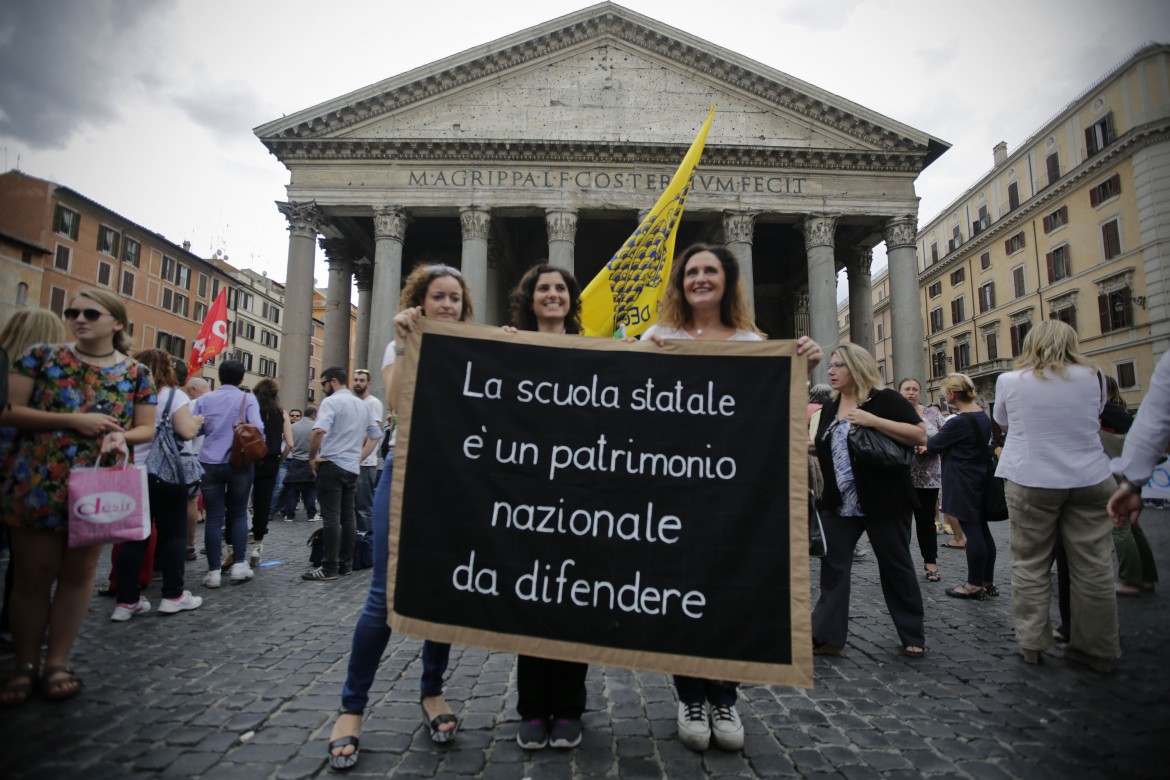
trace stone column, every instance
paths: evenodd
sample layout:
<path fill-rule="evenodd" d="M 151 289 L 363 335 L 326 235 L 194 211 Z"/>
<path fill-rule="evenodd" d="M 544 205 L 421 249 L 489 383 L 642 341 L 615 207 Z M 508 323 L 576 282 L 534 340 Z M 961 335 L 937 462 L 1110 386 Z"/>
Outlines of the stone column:
<path fill-rule="evenodd" d="M 381 380 L 381 366 L 386 346 L 394 337 L 392 318 L 397 313 L 402 281 L 402 256 L 404 239 L 409 217 L 404 209 L 399 207 L 383 207 L 376 210 L 374 215 L 375 253 L 371 292 L 372 304 L 369 329 L 368 352 L 365 358 L 366 366 L 371 372 L 371 393 L 385 402 L 385 389 Z"/>
<path fill-rule="evenodd" d="M 279 373 L 282 399 L 287 408 L 303 408 L 307 403 L 309 384 L 309 354 L 313 325 L 312 309 L 313 305 L 315 248 L 317 231 L 323 217 L 315 202 L 307 203 L 276 202 L 278 208 L 288 221 L 290 234 L 282 330 L 282 347 Z"/>
<path fill-rule="evenodd" d="M 821 345 L 827 355 L 839 339 L 836 297 L 836 270 L 834 242 L 834 234 L 838 217 L 834 215 L 809 215 L 803 222 L 808 278 L 810 337 Z M 814 383 L 827 381 L 827 359 L 811 372 L 810 381 Z"/>
<path fill-rule="evenodd" d="M 747 300 L 750 316 L 755 317 L 755 293 L 753 263 L 753 244 L 754 222 L 758 212 L 736 211 L 725 211 L 723 217 L 723 229 L 726 245 L 737 258 Z"/>
<path fill-rule="evenodd" d="M 460 218 L 462 233 L 462 253 L 461 270 L 471 292 L 476 314 L 474 320 L 477 324 L 485 322 L 485 316 L 487 297 L 487 259 L 488 235 L 490 224 L 490 208 L 472 205 L 460 208 Z"/>
<path fill-rule="evenodd" d="M 848 276 L 850 319 L 850 341 L 873 353 L 874 348 L 873 337 L 873 308 L 871 278 L 872 249 L 865 247 L 858 247 L 854 256 L 846 267 Z"/>
<path fill-rule="evenodd" d="M 349 374 L 350 345 L 351 291 L 354 263 L 354 255 L 351 243 L 345 238 L 322 238 L 319 243 L 325 252 L 329 268 L 329 278 L 325 316 L 325 326 L 322 370 L 334 367 L 341 367 Z"/>
<path fill-rule="evenodd" d="M 374 373 L 379 371 L 380 366 L 371 367 L 366 363 L 369 353 L 371 313 L 371 295 L 373 280 L 374 265 L 368 258 L 363 257 L 356 263 L 354 271 L 358 293 L 358 306 L 353 356 L 354 362 L 354 369 L 361 368 L 367 368 L 371 373 L 371 380 Z"/>
<path fill-rule="evenodd" d="M 577 225 L 577 213 L 576 209 L 548 208 L 546 212 L 546 226 L 548 237 L 548 257 L 550 264 L 566 270 L 575 275 L 575 237 Z"/>
<path fill-rule="evenodd" d="M 924 328 L 919 297 L 918 269 L 915 245 L 917 224 L 916 215 L 906 215 L 888 221 L 885 228 L 890 295 L 892 357 L 893 376 L 899 379 L 903 377 L 916 377 L 925 382 Z"/>

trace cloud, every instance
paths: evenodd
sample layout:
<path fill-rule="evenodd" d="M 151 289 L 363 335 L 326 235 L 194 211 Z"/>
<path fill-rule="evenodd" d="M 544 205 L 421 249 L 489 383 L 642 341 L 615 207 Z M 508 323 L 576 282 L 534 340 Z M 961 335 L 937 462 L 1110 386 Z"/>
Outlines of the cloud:
<path fill-rule="evenodd" d="M 134 0 L 91 0 L 81 3 L 58 0 L 8 0 L 0 24 L 0 134 L 22 141 L 34 148 L 63 148 L 83 125 L 102 126 L 118 120 L 120 99 L 134 88 L 144 57 L 150 56 L 139 43 L 142 31 L 169 9 L 171 2 L 138 2 Z"/>
<path fill-rule="evenodd" d="M 817 32 L 842 29 L 848 24 L 850 15 L 861 5 L 862 0 L 836 0 L 836 2 L 809 2 L 805 0 L 793 0 L 782 5 L 775 15 L 780 23 L 804 27 Z"/>
<path fill-rule="evenodd" d="M 204 83 L 189 91 L 173 95 L 173 102 L 189 118 L 197 124 L 229 141 L 252 140 L 251 128 L 271 119 L 271 111 L 265 111 L 263 99 L 255 90 L 243 84 L 222 82 L 224 83 Z"/>

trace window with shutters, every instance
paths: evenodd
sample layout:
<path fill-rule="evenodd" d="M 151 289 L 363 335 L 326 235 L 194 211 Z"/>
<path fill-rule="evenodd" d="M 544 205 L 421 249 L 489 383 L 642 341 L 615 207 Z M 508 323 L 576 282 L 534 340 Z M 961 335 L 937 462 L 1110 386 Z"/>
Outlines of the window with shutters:
<path fill-rule="evenodd" d="M 28 283 L 21 282 L 17 284 L 16 299 L 16 305 L 23 306 L 27 304 Z"/>
<path fill-rule="evenodd" d="M 1007 254 L 1011 255 L 1024 249 L 1026 244 L 1024 231 L 1022 231 L 1005 240 L 1005 247 Z"/>
<path fill-rule="evenodd" d="M 978 287 L 979 312 L 984 313 L 995 308 L 995 287 L 994 282 L 988 282 Z"/>
<path fill-rule="evenodd" d="M 1131 288 L 1127 285 L 1098 296 L 1100 322 L 1102 334 L 1129 328 L 1133 323 L 1132 301 Z"/>
<path fill-rule="evenodd" d="M 54 260 L 54 268 L 61 271 L 69 272 L 71 265 L 72 249 L 66 245 L 57 244 Z"/>
<path fill-rule="evenodd" d="M 932 243 L 930 248 L 931 254 L 931 263 L 937 263 L 939 259 L 939 254 L 938 247 L 937 243 Z"/>
<path fill-rule="evenodd" d="M 952 300 L 951 305 L 952 325 L 955 325 L 965 320 L 965 296 L 961 296 Z"/>
<path fill-rule="evenodd" d="M 998 334 L 994 332 L 984 333 L 985 347 L 988 360 L 998 360 Z"/>
<path fill-rule="evenodd" d="M 1046 162 L 1047 180 L 1049 187 L 1060 179 L 1060 164 L 1058 152 L 1054 152 L 1046 157 Z"/>
<path fill-rule="evenodd" d="M 950 278 L 950 282 L 952 286 L 957 286 L 961 284 L 965 281 L 965 268 L 960 267 L 951 273 Z"/>
<path fill-rule="evenodd" d="M 102 286 L 108 287 L 110 284 L 112 270 L 112 266 L 106 262 L 98 261 L 97 279 L 97 283 Z"/>
<path fill-rule="evenodd" d="M 1020 201 L 1018 182 L 1013 182 L 1008 185 L 1008 204 L 1009 211 L 1013 210 L 1019 207 Z"/>
<path fill-rule="evenodd" d="M 1062 206 L 1044 217 L 1042 221 L 1044 233 L 1049 233 L 1067 224 L 1068 220 L 1068 211 L 1067 206 Z"/>
<path fill-rule="evenodd" d="M 1111 111 L 1097 122 L 1085 129 L 1086 149 L 1086 156 L 1091 157 L 1102 150 L 1115 139 L 1115 135 Z"/>
<path fill-rule="evenodd" d="M 183 288 L 183 289 L 190 290 L 191 282 L 191 269 L 187 266 L 181 264 L 177 264 L 176 269 L 176 285 Z"/>
<path fill-rule="evenodd" d="M 1132 389 L 1138 387 L 1136 365 L 1136 361 L 1127 361 L 1115 364 L 1115 374 L 1119 387 L 1123 389 Z"/>
<path fill-rule="evenodd" d="M 1114 174 L 1113 176 L 1090 189 L 1090 202 L 1091 206 L 1095 207 L 1118 196 L 1121 191 L 1119 174 Z"/>
<path fill-rule="evenodd" d="M 208 286 L 208 277 L 204 274 L 200 273 L 198 279 L 198 284 L 197 293 L 199 297 L 206 298 Z"/>
<path fill-rule="evenodd" d="M 1022 350 L 1022 345 L 1031 327 L 1030 321 L 1020 321 L 1012 324 L 1010 331 L 1011 338 L 1012 354 L 1013 357 L 1018 357 Z"/>
<path fill-rule="evenodd" d="M 96 248 L 99 252 L 117 258 L 120 246 L 120 234 L 114 229 L 104 225 L 99 226 Z"/>
<path fill-rule="evenodd" d="M 123 270 L 121 288 L 121 294 L 128 297 L 132 297 L 134 293 L 135 275 L 128 270 Z"/>
<path fill-rule="evenodd" d="M 928 286 L 928 293 L 931 298 L 937 297 L 941 295 L 942 291 L 942 285 L 941 281 L 937 281 Z"/>
<path fill-rule="evenodd" d="M 174 259 L 165 255 L 163 257 L 161 271 L 161 278 L 165 281 L 174 282 L 177 262 Z"/>
<path fill-rule="evenodd" d="M 255 340 L 256 330 L 255 325 L 249 322 L 245 322 L 240 325 L 238 332 L 240 336 L 249 340 Z"/>
<path fill-rule="evenodd" d="M 141 249 L 141 243 L 135 239 L 125 235 L 123 241 L 122 258 L 123 262 L 134 267 L 138 267 L 140 263 Z"/>
<path fill-rule="evenodd" d="M 1012 269 L 1014 298 L 1018 298 L 1022 297 L 1026 294 L 1025 275 L 1024 267 L 1021 265 Z"/>
<path fill-rule="evenodd" d="M 985 252 L 980 255 L 980 264 L 981 270 L 986 270 L 990 269 L 992 264 L 991 257 L 989 252 Z"/>
<path fill-rule="evenodd" d="M 53 286 L 50 291 L 50 310 L 58 316 L 63 316 L 66 300 L 66 290 Z"/>
<path fill-rule="evenodd" d="M 237 359 L 243 363 L 246 371 L 252 371 L 253 365 L 253 356 L 251 353 L 240 350 L 238 353 Z"/>
<path fill-rule="evenodd" d="M 1053 308 L 1048 315 L 1050 319 L 1064 322 L 1075 330 L 1077 329 L 1077 324 L 1076 307 L 1073 305 L 1068 305 L 1058 308 Z"/>
<path fill-rule="evenodd" d="M 53 231 L 72 240 L 76 241 L 78 237 L 79 226 L 80 222 L 80 214 L 61 205 L 57 205 L 55 210 Z"/>
<path fill-rule="evenodd" d="M 239 289 L 237 297 L 237 309 L 251 311 L 253 302 L 253 296 L 249 293 Z"/>
<path fill-rule="evenodd" d="M 972 223 L 972 236 L 975 236 L 990 226 L 990 217 L 986 205 L 978 207 L 978 219 Z"/>
<path fill-rule="evenodd" d="M 966 340 L 955 344 L 953 352 L 954 362 L 954 370 L 958 372 L 966 371 L 970 364 L 970 344 Z"/>
<path fill-rule="evenodd" d="M 1046 254 L 1046 262 L 1048 282 L 1050 284 L 1066 278 L 1072 274 L 1070 251 L 1069 245 L 1065 244 L 1054 248 L 1051 252 Z"/>
<path fill-rule="evenodd" d="M 1119 221 L 1115 219 L 1105 223 L 1101 227 L 1103 250 L 1103 257 L 1107 262 L 1121 254 L 1121 249 Z"/>
<path fill-rule="evenodd" d="M 941 346 L 937 346 L 931 357 L 931 374 L 932 378 L 941 378 L 947 376 L 947 358 L 945 350 L 945 345 Z"/>
<path fill-rule="evenodd" d="M 166 310 L 170 311 L 172 307 L 174 294 L 173 290 L 169 288 L 163 288 L 161 294 L 161 307 Z"/>
<path fill-rule="evenodd" d="M 193 317 L 194 320 L 201 323 L 207 318 L 208 308 L 206 304 L 197 302 L 194 306 Z"/>
<path fill-rule="evenodd" d="M 944 327 L 943 316 L 943 311 L 941 307 L 933 309 L 930 313 L 931 334 L 941 331 Z"/>

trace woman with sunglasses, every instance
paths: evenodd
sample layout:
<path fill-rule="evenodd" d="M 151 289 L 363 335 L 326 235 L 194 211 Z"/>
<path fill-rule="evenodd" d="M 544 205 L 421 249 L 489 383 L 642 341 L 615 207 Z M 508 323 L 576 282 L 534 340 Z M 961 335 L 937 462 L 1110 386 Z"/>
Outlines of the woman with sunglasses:
<path fill-rule="evenodd" d="M 11 408 L 0 417 L 0 423 L 21 431 L 12 466 L 3 486 L 0 505 L 12 528 L 13 547 L 17 554 L 11 621 L 17 671 L 0 692 L 0 705 L 26 702 L 36 679 L 40 644 L 47 631 L 45 665 L 39 676 L 40 693 L 50 701 L 73 697 L 82 689 L 82 680 L 68 665 L 69 654 L 88 608 L 100 546 L 67 547 L 69 469 L 73 466 L 94 466 L 103 455 L 128 456 L 128 448 L 153 439 L 156 397 L 149 369 L 129 357 L 128 318 L 122 302 L 110 292 L 89 290 L 78 293 L 64 314 L 75 341 L 67 345 L 36 345 L 14 361 L 9 379 Z"/>
<path fill-rule="evenodd" d="M 726 246 L 696 244 L 687 248 L 675 262 L 665 295 L 664 307 L 658 322 L 645 331 L 641 338 L 662 345 L 668 340 L 735 341 L 760 341 L 764 338 L 751 319 L 737 259 Z M 737 683 L 675 675 L 674 680 L 679 700 L 677 718 L 678 733 L 683 744 L 694 751 L 705 751 L 713 738 L 718 748 L 731 751 L 743 749 L 744 731 L 737 709 Z M 820 362 L 823 353 L 818 345 L 806 337 L 797 340 L 797 355 L 806 356 L 810 370 Z"/>
<path fill-rule="evenodd" d="M 522 721 L 516 737 L 519 746 L 526 750 L 536 750 L 549 746 L 562 749 L 575 748 L 582 740 L 581 717 L 585 708 L 588 664 L 521 655 L 517 659 L 518 712 Z M 526 271 L 511 294 L 512 325 L 504 328 L 511 333 L 520 330 L 554 334 L 581 334 L 579 287 L 574 275 L 543 260 Z"/>
<path fill-rule="evenodd" d="M 329 765 L 335 770 L 349 770 L 358 763 L 361 722 L 376 671 L 391 634 L 387 621 L 386 578 L 389 549 L 389 510 L 394 448 L 392 439 L 375 493 L 373 511 L 374 561 L 368 597 L 355 627 L 340 713 L 332 728 L 328 750 Z M 388 413 L 394 410 L 396 394 L 396 358 L 404 354 L 404 348 L 398 342 L 404 340 L 422 316 L 449 321 L 468 321 L 474 316 L 470 288 L 458 270 L 444 264 L 416 267 L 406 279 L 400 298 L 400 311 L 393 319 L 396 338 L 387 345 L 382 371 Z M 423 721 L 432 741 L 441 744 L 455 739 L 458 721 L 443 697 L 442 683 L 448 664 L 450 645 L 426 640 L 422 650 L 423 667 L 420 703 Z"/>

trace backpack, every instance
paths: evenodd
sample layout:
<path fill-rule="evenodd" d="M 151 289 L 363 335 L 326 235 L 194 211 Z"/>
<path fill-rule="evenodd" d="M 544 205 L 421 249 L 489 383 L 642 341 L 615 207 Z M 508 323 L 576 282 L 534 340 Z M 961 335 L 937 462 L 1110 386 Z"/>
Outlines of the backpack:
<path fill-rule="evenodd" d="M 241 402 L 239 419 L 233 429 L 233 439 L 229 457 L 229 464 L 235 467 L 242 467 L 251 465 L 263 459 L 267 454 L 268 450 L 264 435 L 258 426 L 245 421 L 245 408 L 247 397 L 246 393 Z"/>

